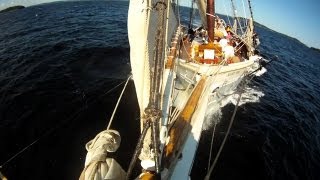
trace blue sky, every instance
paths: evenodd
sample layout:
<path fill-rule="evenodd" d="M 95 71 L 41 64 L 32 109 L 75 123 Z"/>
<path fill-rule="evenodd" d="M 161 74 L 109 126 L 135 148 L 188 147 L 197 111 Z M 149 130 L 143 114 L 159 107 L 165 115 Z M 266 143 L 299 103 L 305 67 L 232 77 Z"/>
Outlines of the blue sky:
<path fill-rule="evenodd" d="M 318 35 L 320 31 L 320 0 L 259 0 L 255 0 L 253 7 L 256 13 L 255 17 L 256 21 L 260 22 L 270 28 L 296 38 L 307 45 L 315 47 L 320 49 L 320 36 Z"/>
<path fill-rule="evenodd" d="M 320 20 L 317 18 L 320 18 L 320 0 L 251 0 L 254 13 L 254 20 L 272 29 L 282 33 L 296 38 L 308 46 L 312 46 L 320 49 L 320 36 L 317 34 L 320 33 Z M 57 1 L 55 0 L 0 0 L 0 10 L 13 5 L 21 5 L 28 6 L 48 2 Z M 230 0 L 216 0 L 216 12 L 224 14 L 230 13 L 224 8 L 229 6 Z M 191 0 L 178 0 L 186 5 L 190 3 Z M 233 0 L 238 3 L 242 6 L 242 0 Z M 243 11 L 239 9 L 238 12 L 239 15 L 243 15 Z M 246 4 L 247 1 L 248 0 L 244 0 Z"/>

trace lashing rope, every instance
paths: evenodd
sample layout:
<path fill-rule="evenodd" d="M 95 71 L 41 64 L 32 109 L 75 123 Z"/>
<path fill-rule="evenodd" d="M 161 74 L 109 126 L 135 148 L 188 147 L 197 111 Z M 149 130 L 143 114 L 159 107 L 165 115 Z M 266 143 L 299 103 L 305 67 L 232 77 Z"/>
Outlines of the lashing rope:
<path fill-rule="evenodd" d="M 243 91 L 242 89 L 239 95 L 239 99 L 238 97 L 237 103 L 233 112 L 228 128 L 225 136 L 218 151 L 213 163 L 210 168 L 209 171 L 205 177 L 204 180 L 209 180 L 212 172 L 217 162 L 222 151 L 229 134 L 235 117 L 239 103 L 240 102 Z"/>

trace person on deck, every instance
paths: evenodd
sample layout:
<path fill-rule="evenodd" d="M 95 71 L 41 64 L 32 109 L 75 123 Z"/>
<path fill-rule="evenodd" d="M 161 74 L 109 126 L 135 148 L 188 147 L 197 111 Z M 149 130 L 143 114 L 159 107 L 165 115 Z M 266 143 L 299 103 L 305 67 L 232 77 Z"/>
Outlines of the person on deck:
<path fill-rule="evenodd" d="M 227 34 L 226 39 L 230 41 L 232 38 L 233 36 L 233 32 L 232 34 L 230 25 L 227 25 L 226 30 Z"/>

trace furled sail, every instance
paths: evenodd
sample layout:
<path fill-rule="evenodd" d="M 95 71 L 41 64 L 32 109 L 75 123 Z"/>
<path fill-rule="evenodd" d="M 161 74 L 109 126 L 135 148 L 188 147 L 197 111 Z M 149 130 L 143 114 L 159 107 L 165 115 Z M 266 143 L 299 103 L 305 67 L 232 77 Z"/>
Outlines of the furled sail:
<path fill-rule="evenodd" d="M 249 52 L 251 56 L 254 50 L 253 39 L 253 33 L 254 35 L 253 28 L 253 19 L 251 18 L 250 17 L 249 22 L 246 34 L 246 38 L 245 40 L 249 48 Z"/>
<path fill-rule="evenodd" d="M 199 11 L 200 16 L 202 23 L 203 24 L 206 29 L 207 27 L 207 22 L 206 15 L 207 1 L 205 0 L 197 0 L 197 4 Z"/>

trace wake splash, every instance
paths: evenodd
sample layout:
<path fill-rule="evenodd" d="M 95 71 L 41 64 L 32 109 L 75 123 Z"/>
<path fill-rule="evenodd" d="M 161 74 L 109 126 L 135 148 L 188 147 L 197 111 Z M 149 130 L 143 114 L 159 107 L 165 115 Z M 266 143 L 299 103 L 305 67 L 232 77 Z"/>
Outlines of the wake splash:
<path fill-rule="evenodd" d="M 239 101 L 239 106 L 241 106 L 247 103 L 256 103 L 260 102 L 260 98 L 264 96 L 265 94 L 261 91 L 252 87 L 245 87 L 244 91 L 241 96 L 240 103 Z M 239 97 L 239 94 L 234 94 L 230 96 L 229 97 L 226 101 L 228 101 L 232 103 L 234 105 L 236 105 Z"/>
<path fill-rule="evenodd" d="M 240 94 L 236 93 L 233 94 L 223 99 L 218 103 L 209 103 L 207 112 L 203 126 L 203 130 L 207 130 L 211 129 L 214 125 L 214 124 L 218 124 L 222 118 L 223 114 L 221 110 L 224 107 L 228 104 L 231 103 L 235 106 L 237 103 Z M 260 90 L 254 87 L 245 87 L 244 91 L 241 96 L 240 103 L 239 101 L 239 106 L 241 106 L 247 103 L 258 103 L 260 102 L 260 98 L 264 96 L 265 94 Z"/>

